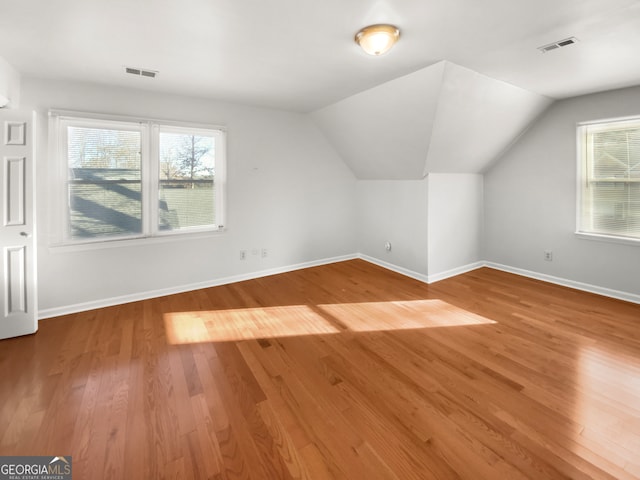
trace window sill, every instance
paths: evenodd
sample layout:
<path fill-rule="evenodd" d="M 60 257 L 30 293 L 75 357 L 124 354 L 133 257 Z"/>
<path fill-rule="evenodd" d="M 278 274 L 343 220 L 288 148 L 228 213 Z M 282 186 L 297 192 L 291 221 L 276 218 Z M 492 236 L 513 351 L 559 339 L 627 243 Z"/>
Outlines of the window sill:
<path fill-rule="evenodd" d="M 171 242 L 195 240 L 205 238 L 217 237 L 224 233 L 226 229 L 222 229 L 193 232 L 188 232 L 176 233 L 153 236 L 130 237 L 126 238 L 97 241 L 81 243 L 50 244 L 48 248 L 50 253 L 60 253 L 75 252 L 113 248 L 144 246 Z"/>
<path fill-rule="evenodd" d="M 636 239 L 628 237 L 624 237 L 591 233 L 579 232 L 575 232 L 575 235 L 579 238 L 594 241 L 598 241 L 610 243 L 625 244 L 627 245 L 640 246 L 640 238 Z"/>

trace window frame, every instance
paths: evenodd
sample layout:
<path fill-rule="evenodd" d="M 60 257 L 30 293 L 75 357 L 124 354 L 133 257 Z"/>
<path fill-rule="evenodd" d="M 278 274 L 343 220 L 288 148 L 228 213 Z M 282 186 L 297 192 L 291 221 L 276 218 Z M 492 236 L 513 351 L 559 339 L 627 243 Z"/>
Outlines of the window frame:
<path fill-rule="evenodd" d="M 597 241 L 640 246 L 640 235 L 618 235 L 607 232 L 599 231 L 594 228 L 589 228 L 585 225 L 584 198 L 585 184 L 590 182 L 589 169 L 589 152 L 592 147 L 588 139 L 589 135 L 589 128 L 597 128 L 601 126 L 601 130 L 618 130 L 625 124 L 636 124 L 640 127 L 640 116 L 628 116 L 626 117 L 611 118 L 592 121 L 581 122 L 577 124 L 576 131 L 577 159 L 576 193 L 576 226 L 575 235 L 580 238 Z M 631 183 L 626 180 L 620 179 L 617 183 Z"/>
<path fill-rule="evenodd" d="M 227 131 L 225 126 L 177 121 L 61 110 L 49 110 L 49 152 L 55 168 L 50 189 L 50 227 L 49 246 L 53 248 L 82 249 L 129 245 L 138 245 L 143 243 L 202 236 L 217 235 L 226 231 L 226 193 Z M 141 233 L 133 233 L 92 238 L 75 238 L 71 237 L 70 220 L 68 159 L 67 150 L 68 130 L 69 126 L 140 131 L 141 152 L 140 157 L 141 179 Z M 216 224 L 211 225 L 187 227 L 174 230 L 160 230 L 159 225 L 160 162 L 159 147 L 160 131 L 177 133 L 204 134 L 215 137 L 215 178 L 213 190 L 213 199 Z"/>

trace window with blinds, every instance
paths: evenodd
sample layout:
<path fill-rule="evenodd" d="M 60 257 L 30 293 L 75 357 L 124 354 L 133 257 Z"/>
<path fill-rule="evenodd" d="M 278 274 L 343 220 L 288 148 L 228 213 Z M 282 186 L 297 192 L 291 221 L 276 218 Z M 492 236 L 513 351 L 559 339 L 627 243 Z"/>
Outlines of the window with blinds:
<path fill-rule="evenodd" d="M 53 204 L 58 213 L 60 230 L 54 243 L 63 244 L 92 243 L 104 241 L 218 230 L 223 228 L 225 172 L 225 133 L 223 129 L 183 125 L 168 125 L 149 120 L 135 120 L 71 116 L 52 113 L 52 122 L 60 175 Z"/>
<path fill-rule="evenodd" d="M 66 144 L 68 171 L 67 189 L 68 193 L 68 234 L 71 239 L 103 238 L 112 236 L 137 235 L 142 234 L 142 179 L 141 156 L 141 129 L 136 126 L 128 129 L 124 126 L 111 125 L 100 127 L 75 126 L 71 123 L 66 129 Z"/>
<path fill-rule="evenodd" d="M 580 181 L 579 198 L 578 232 L 583 233 L 631 239 L 640 239 L 640 118 L 581 125 L 578 129 L 578 137 L 580 145 L 579 164 Z"/>
<path fill-rule="evenodd" d="M 171 231 L 201 227 L 216 224 L 215 189 L 216 152 L 221 150 L 218 138 L 212 132 L 163 127 L 159 132 L 160 166 L 158 179 L 159 193 L 159 206 L 158 227 L 160 231 Z"/>

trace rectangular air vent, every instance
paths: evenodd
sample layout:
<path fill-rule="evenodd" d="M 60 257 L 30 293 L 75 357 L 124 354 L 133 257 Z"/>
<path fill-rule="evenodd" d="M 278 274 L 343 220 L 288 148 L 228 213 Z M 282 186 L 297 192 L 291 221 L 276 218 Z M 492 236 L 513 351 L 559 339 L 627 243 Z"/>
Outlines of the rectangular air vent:
<path fill-rule="evenodd" d="M 129 74 L 146 77 L 151 78 L 155 78 L 159 72 L 157 71 L 133 67 L 125 67 L 125 71 L 128 75 Z"/>
<path fill-rule="evenodd" d="M 544 53 L 564 47 L 577 43 L 578 39 L 574 37 L 570 37 L 565 39 L 542 46 L 537 49 Z"/>

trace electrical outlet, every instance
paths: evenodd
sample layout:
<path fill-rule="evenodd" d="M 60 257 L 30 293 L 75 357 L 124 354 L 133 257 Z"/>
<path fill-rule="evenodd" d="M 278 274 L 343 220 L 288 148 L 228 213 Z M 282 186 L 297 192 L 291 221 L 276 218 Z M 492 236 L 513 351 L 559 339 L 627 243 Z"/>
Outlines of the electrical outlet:
<path fill-rule="evenodd" d="M 261 251 L 261 256 L 262 258 L 266 258 L 268 256 L 268 252 L 267 248 L 262 248 Z"/>
<path fill-rule="evenodd" d="M 553 255 L 552 251 L 549 250 L 545 250 L 544 253 L 544 260 L 547 261 L 552 261 L 553 259 Z"/>
<path fill-rule="evenodd" d="M 247 253 L 246 250 L 240 250 L 240 252 L 239 256 L 240 260 L 246 260 Z"/>

